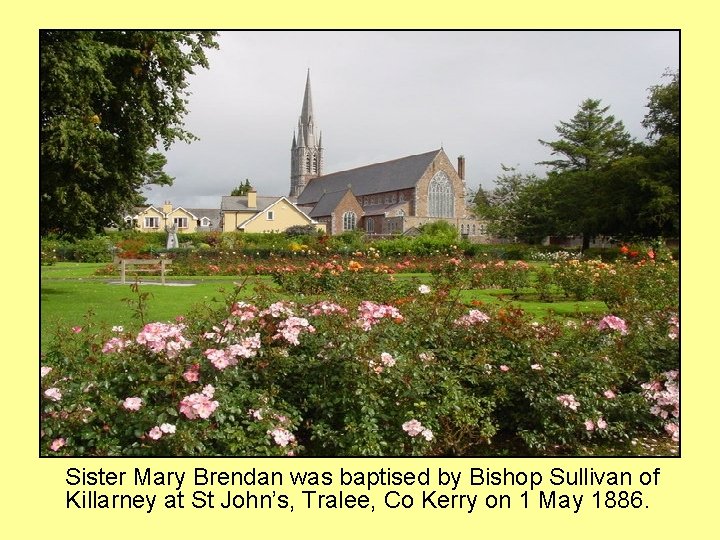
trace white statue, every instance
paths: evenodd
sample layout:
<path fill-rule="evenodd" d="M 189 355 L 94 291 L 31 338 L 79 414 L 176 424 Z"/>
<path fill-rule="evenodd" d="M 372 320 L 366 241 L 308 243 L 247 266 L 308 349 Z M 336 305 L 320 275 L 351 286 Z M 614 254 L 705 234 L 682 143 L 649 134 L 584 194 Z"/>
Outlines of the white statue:
<path fill-rule="evenodd" d="M 173 249 L 179 247 L 177 235 L 177 231 L 178 227 L 177 224 L 173 224 L 173 225 L 169 227 L 166 224 L 165 229 L 168 235 L 167 237 L 166 248 L 169 249 Z"/>

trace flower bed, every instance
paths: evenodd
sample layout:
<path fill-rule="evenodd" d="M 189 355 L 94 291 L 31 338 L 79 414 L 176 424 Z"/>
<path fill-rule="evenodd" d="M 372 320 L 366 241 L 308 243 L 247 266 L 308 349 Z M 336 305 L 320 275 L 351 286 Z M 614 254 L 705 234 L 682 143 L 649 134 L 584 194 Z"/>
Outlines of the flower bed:
<path fill-rule="evenodd" d="M 359 257 L 328 262 L 310 262 L 301 270 L 279 271 L 277 280 L 297 297 L 295 302 L 258 298 L 251 303 L 240 302 L 236 289 L 222 309 L 206 307 L 172 322 L 148 323 L 137 333 L 84 325 L 55 342 L 41 362 L 41 452 L 50 455 L 307 455 L 315 456 L 404 455 L 492 455 L 510 451 L 501 441 L 512 441 L 512 453 L 574 453 L 578 448 L 598 442 L 614 444 L 645 433 L 665 433 L 679 439 L 679 329 L 677 291 L 671 294 L 677 270 L 671 263 L 629 264 L 598 269 L 592 291 L 609 289 L 619 271 L 633 294 L 616 294 L 612 313 L 592 319 L 534 321 L 521 310 L 507 307 L 464 306 L 457 291 L 484 273 L 478 262 L 446 258 L 438 263 L 432 284 L 394 281 L 390 265 Z M 530 271 L 522 265 L 506 263 L 491 268 L 485 279 L 496 283 L 506 273 L 522 287 Z M 663 298 L 655 289 L 663 283 Z"/>

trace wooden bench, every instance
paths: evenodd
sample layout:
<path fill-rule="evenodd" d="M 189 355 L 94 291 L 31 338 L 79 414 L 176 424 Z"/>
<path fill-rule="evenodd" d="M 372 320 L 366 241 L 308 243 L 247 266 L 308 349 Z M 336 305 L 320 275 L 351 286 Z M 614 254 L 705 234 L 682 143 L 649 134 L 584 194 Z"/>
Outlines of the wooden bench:
<path fill-rule="evenodd" d="M 120 269 L 121 283 L 125 285 L 127 272 L 153 272 L 160 271 L 161 280 L 161 284 L 165 286 L 165 277 L 171 270 L 167 267 L 171 265 L 172 261 L 167 259 L 119 259 Z"/>

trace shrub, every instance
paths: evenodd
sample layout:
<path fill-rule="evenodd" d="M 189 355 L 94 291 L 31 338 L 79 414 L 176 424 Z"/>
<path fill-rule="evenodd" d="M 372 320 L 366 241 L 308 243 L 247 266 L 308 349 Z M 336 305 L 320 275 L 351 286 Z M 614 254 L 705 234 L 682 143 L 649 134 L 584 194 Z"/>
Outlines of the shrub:
<path fill-rule="evenodd" d="M 656 298 L 622 304 L 605 317 L 583 321 L 534 320 L 521 310 L 509 307 L 465 306 L 459 301 L 461 288 L 469 282 L 472 266 L 451 258 L 436 272 L 431 285 L 391 280 L 392 274 L 376 273 L 369 262 L 335 260 L 333 268 L 316 268 L 323 290 L 298 288 L 297 302 L 258 297 L 247 303 L 239 300 L 240 288 L 232 292 L 223 306 L 203 306 L 176 321 L 148 323 L 137 333 L 94 326 L 91 322 L 71 330 L 61 329 L 42 361 L 41 398 L 41 451 L 53 455 L 268 455 L 352 456 L 369 455 L 478 455 L 509 451 L 495 440 L 512 440 L 514 453 L 569 453 L 595 442 L 623 441 L 642 433 L 680 432 L 677 418 L 662 417 L 673 413 L 676 393 L 670 373 L 679 368 L 679 324 L 676 305 L 654 305 Z M 653 282 L 673 267 L 658 264 L 626 269 L 639 295 L 649 294 Z M 292 279 L 301 280 L 308 272 L 292 271 Z M 599 273 L 604 268 L 581 263 Z"/>

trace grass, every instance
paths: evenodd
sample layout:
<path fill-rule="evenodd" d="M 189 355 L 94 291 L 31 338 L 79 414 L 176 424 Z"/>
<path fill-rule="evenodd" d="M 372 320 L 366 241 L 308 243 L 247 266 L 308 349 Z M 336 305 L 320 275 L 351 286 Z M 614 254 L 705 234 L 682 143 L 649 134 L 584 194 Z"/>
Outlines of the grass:
<path fill-rule="evenodd" d="M 96 323 L 108 326 L 121 325 L 130 330 L 140 330 L 140 321 L 134 318 L 133 306 L 137 301 L 138 295 L 131 290 L 131 286 L 117 284 L 118 278 L 94 275 L 96 269 L 107 266 L 103 263 L 59 263 L 52 266 L 41 267 L 40 302 L 41 350 L 46 350 L 56 332 L 67 332 L 72 326 L 82 326 L 87 323 L 89 317 Z M 194 286 L 180 287 L 165 287 L 140 283 L 140 291 L 150 293 L 146 314 L 148 321 L 166 321 L 188 313 L 196 306 L 209 303 L 220 302 L 240 278 L 236 276 L 175 276 L 171 274 L 169 280 L 175 282 L 192 282 Z M 537 319 L 553 315 L 571 317 L 603 312 L 606 308 L 601 301 L 569 301 L 559 297 L 552 303 L 537 301 L 532 294 L 524 294 L 518 299 L 514 299 L 508 290 L 478 290 L 462 291 L 462 302 L 520 307 Z M 264 276 L 248 278 L 246 292 L 249 297 L 259 287 L 273 287 L 272 278 Z M 430 281 L 430 274 L 398 274 L 398 279 L 408 279 L 413 276 L 423 281 Z M 142 276 L 142 282 L 159 282 L 159 276 Z"/>

